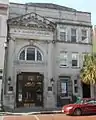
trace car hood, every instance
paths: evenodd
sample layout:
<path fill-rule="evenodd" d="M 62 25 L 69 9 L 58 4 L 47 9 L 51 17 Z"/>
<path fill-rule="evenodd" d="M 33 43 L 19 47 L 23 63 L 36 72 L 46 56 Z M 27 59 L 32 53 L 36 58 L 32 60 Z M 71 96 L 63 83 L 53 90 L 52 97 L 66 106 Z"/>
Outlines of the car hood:
<path fill-rule="evenodd" d="M 74 104 L 69 104 L 67 105 L 63 106 L 65 107 L 70 107 L 76 105 Z"/>

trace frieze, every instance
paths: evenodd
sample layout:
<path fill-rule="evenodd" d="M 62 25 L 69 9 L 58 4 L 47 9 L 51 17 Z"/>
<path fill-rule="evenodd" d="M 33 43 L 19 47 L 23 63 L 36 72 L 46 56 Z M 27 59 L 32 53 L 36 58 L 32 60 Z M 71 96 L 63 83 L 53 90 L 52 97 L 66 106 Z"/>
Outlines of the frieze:
<path fill-rule="evenodd" d="M 24 35 L 31 36 L 35 36 L 48 37 L 52 37 L 53 36 L 53 32 L 46 31 L 42 31 L 32 30 L 28 30 L 22 29 L 24 30 L 20 29 L 22 30 L 18 29 L 11 29 L 10 32 L 11 34 L 18 35 Z"/>

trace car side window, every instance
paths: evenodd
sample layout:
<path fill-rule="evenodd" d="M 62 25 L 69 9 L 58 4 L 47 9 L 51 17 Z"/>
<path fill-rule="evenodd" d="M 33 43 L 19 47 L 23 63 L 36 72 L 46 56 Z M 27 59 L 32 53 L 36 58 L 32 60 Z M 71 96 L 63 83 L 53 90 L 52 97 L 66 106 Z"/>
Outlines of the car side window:
<path fill-rule="evenodd" d="M 93 100 L 87 100 L 86 103 L 89 104 L 94 104 L 96 102 Z"/>
<path fill-rule="evenodd" d="M 94 100 L 94 104 L 96 105 L 96 100 Z"/>

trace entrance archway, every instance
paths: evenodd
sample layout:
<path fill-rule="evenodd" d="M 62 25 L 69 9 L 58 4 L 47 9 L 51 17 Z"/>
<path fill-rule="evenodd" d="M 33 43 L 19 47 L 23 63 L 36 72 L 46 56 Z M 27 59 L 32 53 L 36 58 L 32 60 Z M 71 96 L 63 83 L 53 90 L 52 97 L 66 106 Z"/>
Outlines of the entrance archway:
<path fill-rule="evenodd" d="M 31 73 L 23 72 L 17 75 L 16 95 L 16 103 L 17 107 L 36 107 L 43 106 L 43 75 L 42 75 L 39 73 Z"/>

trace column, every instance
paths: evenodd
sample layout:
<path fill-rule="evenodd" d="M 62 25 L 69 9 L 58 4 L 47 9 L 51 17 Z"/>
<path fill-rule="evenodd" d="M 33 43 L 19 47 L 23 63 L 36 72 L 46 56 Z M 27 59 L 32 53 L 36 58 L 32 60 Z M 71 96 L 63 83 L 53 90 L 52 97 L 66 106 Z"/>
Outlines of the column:
<path fill-rule="evenodd" d="M 11 38 L 9 41 L 8 46 L 8 55 L 7 64 L 7 68 L 6 73 L 7 71 L 6 75 L 6 79 L 7 93 L 6 95 L 10 98 L 8 99 L 10 100 L 6 101 L 6 106 L 7 106 L 12 109 L 14 109 L 14 102 L 15 98 L 14 93 L 14 89 L 13 91 L 12 88 L 13 87 L 13 90 L 15 85 L 13 86 L 14 80 L 14 76 L 13 78 L 14 74 L 14 70 L 13 66 L 14 68 L 14 64 L 15 50 L 14 52 L 15 48 L 14 50 L 15 44 L 14 45 L 15 41 L 15 40 Z M 8 92 L 10 86 L 11 90 Z"/>
<path fill-rule="evenodd" d="M 53 76 L 53 61 L 54 63 L 53 59 L 54 55 L 53 57 L 53 44 L 50 42 L 48 45 L 48 63 L 47 67 L 48 77 L 48 85 L 47 94 L 48 92 L 47 97 L 47 101 L 46 108 L 54 108 L 55 106 L 55 97 L 53 91 L 53 86 L 52 82 Z"/>

